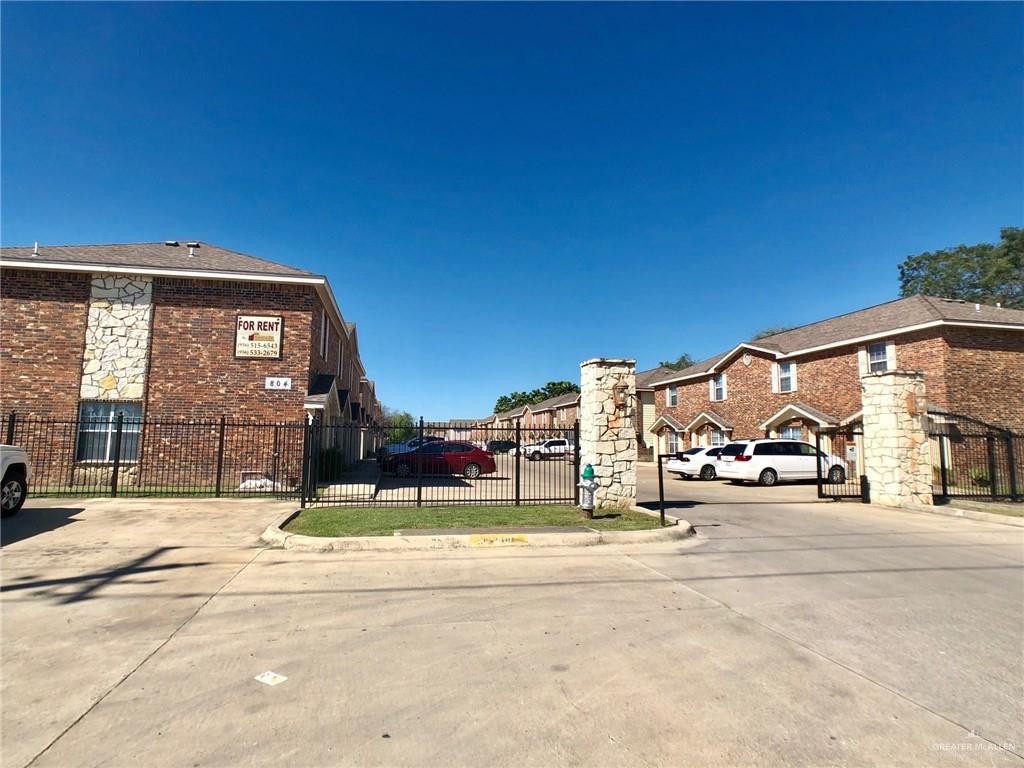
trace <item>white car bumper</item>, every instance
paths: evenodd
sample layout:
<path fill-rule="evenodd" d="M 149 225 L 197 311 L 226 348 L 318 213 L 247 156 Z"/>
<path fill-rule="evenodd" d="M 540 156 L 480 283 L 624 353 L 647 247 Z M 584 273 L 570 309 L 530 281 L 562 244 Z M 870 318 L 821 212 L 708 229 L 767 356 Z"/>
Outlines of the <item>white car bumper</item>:
<path fill-rule="evenodd" d="M 715 466 L 718 477 L 725 479 L 754 481 L 758 479 L 758 472 L 756 467 L 753 462 L 717 461 Z"/>

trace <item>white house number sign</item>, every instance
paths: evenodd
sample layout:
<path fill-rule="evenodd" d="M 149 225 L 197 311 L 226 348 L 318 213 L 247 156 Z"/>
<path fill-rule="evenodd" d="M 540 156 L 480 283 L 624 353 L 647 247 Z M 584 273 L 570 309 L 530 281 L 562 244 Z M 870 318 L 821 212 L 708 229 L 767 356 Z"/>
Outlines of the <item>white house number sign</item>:
<path fill-rule="evenodd" d="M 292 378 L 274 377 L 266 377 L 265 382 L 265 390 L 292 390 Z"/>
<path fill-rule="evenodd" d="M 260 316 L 238 315 L 236 322 L 235 358 L 280 358 L 283 318 L 279 316 Z"/>

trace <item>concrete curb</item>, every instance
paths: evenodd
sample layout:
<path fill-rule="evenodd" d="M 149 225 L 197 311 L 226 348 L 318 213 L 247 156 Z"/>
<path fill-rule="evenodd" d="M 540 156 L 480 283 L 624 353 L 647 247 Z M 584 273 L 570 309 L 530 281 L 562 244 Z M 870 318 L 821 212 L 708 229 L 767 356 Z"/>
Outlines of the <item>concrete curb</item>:
<path fill-rule="evenodd" d="M 1016 527 L 1024 527 L 1024 518 L 946 506 L 910 505 L 903 505 L 902 510 L 957 518 L 970 519 L 975 521 L 995 523 Z"/>
<path fill-rule="evenodd" d="M 687 539 L 695 535 L 693 527 L 686 521 L 666 515 L 667 526 L 663 528 L 632 531 L 601 531 L 546 533 L 493 533 L 405 536 L 323 537 L 290 534 L 282 528 L 302 511 L 295 510 L 287 513 L 266 528 L 261 537 L 262 541 L 271 547 L 298 551 L 319 552 L 360 551 L 395 551 L 450 550 L 467 548 L 592 546 L 602 544 L 633 544 L 662 542 Z M 649 510 L 633 508 L 650 516 Z"/>

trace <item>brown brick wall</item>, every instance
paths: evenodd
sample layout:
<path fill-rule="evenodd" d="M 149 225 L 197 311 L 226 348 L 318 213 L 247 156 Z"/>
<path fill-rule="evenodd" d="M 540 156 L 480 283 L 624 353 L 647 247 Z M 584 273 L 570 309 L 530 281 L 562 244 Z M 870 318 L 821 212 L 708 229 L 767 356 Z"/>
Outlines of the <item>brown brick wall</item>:
<path fill-rule="evenodd" d="M 659 387 L 655 394 L 657 416 L 668 413 L 685 426 L 704 410 L 712 410 L 734 424 L 733 436 L 738 439 L 765 436 L 761 425 L 787 404 L 799 402 L 841 419 L 861 409 L 857 344 L 797 358 L 797 392 L 773 393 L 771 389 L 771 359 L 765 354 L 751 351 L 750 366 L 744 364 L 740 353 L 723 369 L 727 375 L 728 392 L 726 401 L 715 402 L 709 401 L 709 377 L 678 384 L 679 403 L 674 409 L 666 406 L 667 387 Z M 897 368 L 924 371 L 929 401 L 941 405 L 946 403 L 947 378 L 945 373 L 946 343 L 939 330 L 929 330 L 896 338 L 896 360 Z"/>
<path fill-rule="evenodd" d="M 0 409 L 4 414 L 14 410 L 21 415 L 72 419 L 77 413 L 90 290 L 90 274 L 82 273 L 3 269 L 0 273 Z"/>
<path fill-rule="evenodd" d="M 968 328 L 949 328 L 946 332 L 948 347 L 948 360 L 945 379 L 944 404 L 949 410 L 1024 433 L 1024 332 Z M 933 403 L 931 384 L 928 380 L 928 399 Z"/>
<path fill-rule="evenodd" d="M 239 282 L 203 281 L 159 277 L 154 279 L 150 366 L 147 378 L 147 418 L 218 418 L 223 413 L 234 419 L 280 422 L 297 422 L 303 418 L 310 365 L 311 316 L 319 303 L 313 287 Z M 276 360 L 234 358 L 235 323 L 238 314 L 282 315 L 283 319 L 282 359 Z M 265 380 L 269 376 L 292 377 L 291 391 L 266 391 Z"/>

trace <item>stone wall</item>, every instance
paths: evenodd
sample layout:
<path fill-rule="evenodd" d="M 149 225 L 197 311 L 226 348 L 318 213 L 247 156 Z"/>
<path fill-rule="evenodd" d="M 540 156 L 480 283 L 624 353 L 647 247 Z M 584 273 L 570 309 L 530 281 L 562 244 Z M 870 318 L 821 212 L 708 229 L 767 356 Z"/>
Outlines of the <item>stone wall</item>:
<path fill-rule="evenodd" d="M 636 473 L 637 447 L 635 422 L 637 405 L 635 379 L 635 360 L 597 358 L 581 363 L 580 435 L 581 465 L 592 464 L 599 487 L 595 494 L 596 506 L 627 508 L 636 505 Z M 621 404 L 616 404 L 615 387 L 624 387 Z"/>
<path fill-rule="evenodd" d="M 94 275 L 92 279 L 83 360 L 80 394 L 82 399 L 102 400 L 143 399 L 149 347 L 152 302 L 152 278 L 135 275 Z"/>
<path fill-rule="evenodd" d="M 924 375 L 916 372 L 894 371 L 866 375 L 862 381 L 863 391 L 864 469 L 869 482 L 871 502 L 890 506 L 901 506 L 911 504 L 932 505 L 932 475 L 927 427 Z"/>

